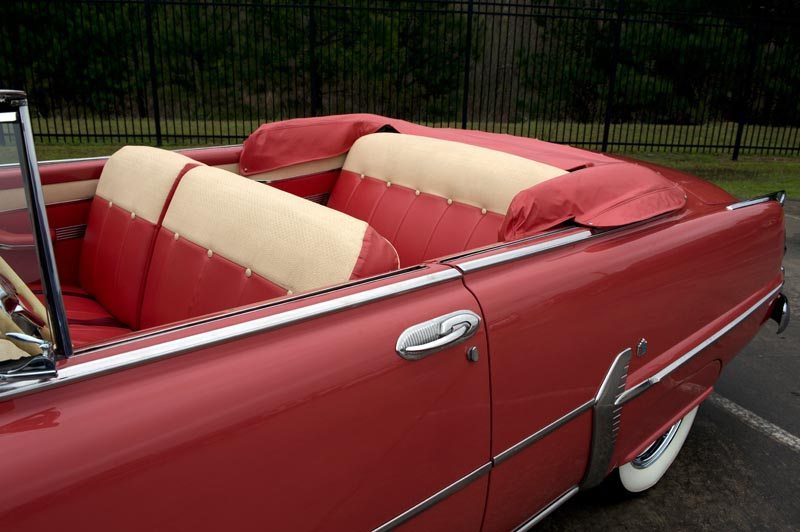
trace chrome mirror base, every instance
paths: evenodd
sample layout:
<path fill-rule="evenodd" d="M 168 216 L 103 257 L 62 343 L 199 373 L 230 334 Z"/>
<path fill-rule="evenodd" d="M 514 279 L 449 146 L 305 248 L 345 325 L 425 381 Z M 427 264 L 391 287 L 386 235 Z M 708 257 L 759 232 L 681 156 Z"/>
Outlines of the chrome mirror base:
<path fill-rule="evenodd" d="M 26 380 L 40 380 L 58 377 L 52 343 L 37 337 L 23 333 L 15 332 L 4 333 L 6 337 L 18 343 L 25 343 L 37 346 L 41 350 L 41 354 L 26 358 L 6 369 L 0 369 L 0 383 L 4 382 Z"/>
<path fill-rule="evenodd" d="M 38 355 L 32 357 L 23 359 L 21 362 L 7 369 L 0 369 L 0 383 L 5 382 L 25 380 L 40 380 L 53 378 L 57 376 L 57 371 L 55 363 L 52 359 L 44 355 Z"/>

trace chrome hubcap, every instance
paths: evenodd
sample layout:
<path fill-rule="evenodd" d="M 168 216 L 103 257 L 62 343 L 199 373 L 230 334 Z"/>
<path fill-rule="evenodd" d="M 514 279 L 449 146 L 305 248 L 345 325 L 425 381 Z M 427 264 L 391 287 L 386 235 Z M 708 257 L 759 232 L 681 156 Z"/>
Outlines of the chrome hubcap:
<path fill-rule="evenodd" d="M 658 438 L 643 452 L 634 459 L 631 463 L 636 469 L 643 469 L 648 467 L 657 461 L 673 440 L 682 421 L 681 419 L 667 431 Z"/>

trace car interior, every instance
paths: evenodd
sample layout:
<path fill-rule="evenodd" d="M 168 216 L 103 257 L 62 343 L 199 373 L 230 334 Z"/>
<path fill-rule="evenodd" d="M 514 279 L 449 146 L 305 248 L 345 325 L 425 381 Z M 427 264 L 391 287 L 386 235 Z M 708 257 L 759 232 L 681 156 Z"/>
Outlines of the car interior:
<path fill-rule="evenodd" d="M 359 136 L 346 153 L 303 161 L 265 172 L 247 172 L 240 149 L 207 152 L 201 157 L 145 146 L 124 146 L 104 162 L 69 163 L 63 176 L 45 164 L 41 170 L 56 258 L 72 342 L 78 348 L 103 343 L 139 331 L 377 275 L 510 239 L 509 221 L 528 220 L 548 211 L 569 212 L 570 202 L 553 193 L 514 205 L 521 192 L 534 190 L 571 174 L 563 168 L 485 147 L 424 136 L 379 132 Z M 581 208 L 544 225 L 548 228 L 578 221 L 590 209 Z M 11 197 L 0 195 L 5 214 L 14 212 Z M 27 282 L 34 294 L 42 299 L 41 285 Z M 611 197 L 618 204 L 626 193 L 620 187 Z M 674 210 L 679 203 L 673 201 L 660 211 Z M 649 187 L 664 186 L 663 178 Z M 632 217 L 653 216 L 650 212 Z"/>

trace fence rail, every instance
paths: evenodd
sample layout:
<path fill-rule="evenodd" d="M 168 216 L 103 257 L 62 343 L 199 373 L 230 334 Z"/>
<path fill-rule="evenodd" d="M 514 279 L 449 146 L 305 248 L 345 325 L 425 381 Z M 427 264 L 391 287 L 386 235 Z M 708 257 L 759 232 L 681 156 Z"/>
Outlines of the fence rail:
<path fill-rule="evenodd" d="M 410 1 L 366 0 L 299 1 L 99 0 L 52 1 L 12 0 L 4 3 L 0 44 L 0 84 L 29 92 L 37 140 L 49 142 L 125 142 L 185 144 L 239 141 L 262 122 L 313 115 L 372 112 L 439 126 L 472 128 L 530 136 L 602 150 L 688 150 L 732 153 L 800 154 L 800 69 L 799 7 L 772 9 L 762 1 L 741 13 L 702 5 L 687 11 L 659 11 L 630 0 L 561 4 L 533 4 L 514 0 Z"/>

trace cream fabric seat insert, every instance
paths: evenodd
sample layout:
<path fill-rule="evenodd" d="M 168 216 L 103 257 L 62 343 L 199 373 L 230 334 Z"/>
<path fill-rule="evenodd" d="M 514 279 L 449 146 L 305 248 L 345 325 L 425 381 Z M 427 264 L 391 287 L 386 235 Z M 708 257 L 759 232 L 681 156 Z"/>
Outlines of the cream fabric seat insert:
<path fill-rule="evenodd" d="M 549 179 L 567 173 L 562 169 L 503 152 L 457 142 L 418 136 L 393 133 L 374 133 L 360 138 L 354 143 L 345 161 L 343 170 L 348 171 L 445 198 L 502 215 L 505 215 L 513 197 L 520 191 Z"/>
<path fill-rule="evenodd" d="M 187 164 L 203 164 L 181 154 L 161 149 L 143 146 L 125 146 L 113 154 L 105 164 L 95 194 L 152 223 L 157 224 L 176 178 Z"/>
<path fill-rule="evenodd" d="M 163 227 L 186 239 L 252 271 L 288 290 L 297 293 L 347 281 L 352 273 L 361 252 L 368 225 L 360 220 L 293 195 L 217 168 L 202 166 L 188 171 L 178 186 L 163 221 Z"/>

